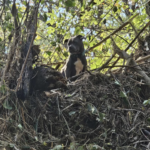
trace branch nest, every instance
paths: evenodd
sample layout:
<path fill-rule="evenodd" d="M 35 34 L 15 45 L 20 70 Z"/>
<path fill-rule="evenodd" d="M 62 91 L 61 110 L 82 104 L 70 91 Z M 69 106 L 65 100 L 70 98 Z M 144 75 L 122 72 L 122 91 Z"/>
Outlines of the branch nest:
<path fill-rule="evenodd" d="M 102 74 L 96 73 L 92 75 L 86 74 L 78 80 L 67 85 L 68 89 L 64 91 L 60 89 L 52 90 L 48 90 L 44 92 L 35 92 L 25 101 L 18 101 L 14 93 L 13 92 L 4 99 L 3 107 L 2 105 L 0 111 L 1 116 L 0 123 L 1 124 L 0 131 L 2 131 L 0 136 L 1 144 L 6 148 L 10 145 L 19 149 L 36 149 L 40 150 L 53 148 L 56 145 L 63 145 L 66 147 L 70 147 L 71 143 L 77 143 L 84 146 L 95 143 L 101 147 L 108 149 L 125 148 L 127 147 L 139 149 L 147 145 L 149 141 L 146 137 L 150 136 L 146 134 L 150 132 L 150 128 L 148 126 L 149 108 L 143 106 L 142 104 L 144 100 L 150 96 L 149 92 L 145 93 L 146 86 L 141 84 L 138 80 L 138 76 L 134 75 L 134 77 L 117 74 L 108 76 Z"/>

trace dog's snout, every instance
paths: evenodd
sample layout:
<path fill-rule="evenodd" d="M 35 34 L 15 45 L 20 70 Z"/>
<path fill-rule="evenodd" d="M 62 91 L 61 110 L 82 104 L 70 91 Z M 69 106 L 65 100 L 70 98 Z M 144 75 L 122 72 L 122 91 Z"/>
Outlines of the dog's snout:
<path fill-rule="evenodd" d="M 75 46 L 73 45 L 69 45 L 69 52 L 72 53 L 77 51 Z"/>

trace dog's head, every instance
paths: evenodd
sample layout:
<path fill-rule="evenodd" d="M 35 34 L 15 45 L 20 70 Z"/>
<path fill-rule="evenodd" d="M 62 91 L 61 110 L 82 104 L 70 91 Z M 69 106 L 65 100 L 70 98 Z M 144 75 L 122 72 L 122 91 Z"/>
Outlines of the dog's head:
<path fill-rule="evenodd" d="M 69 39 L 66 39 L 64 42 L 64 43 L 66 46 L 68 50 L 71 54 L 79 54 L 83 52 L 84 50 L 84 46 L 82 40 L 86 38 L 80 35 L 77 36 L 73 37 Z"/>

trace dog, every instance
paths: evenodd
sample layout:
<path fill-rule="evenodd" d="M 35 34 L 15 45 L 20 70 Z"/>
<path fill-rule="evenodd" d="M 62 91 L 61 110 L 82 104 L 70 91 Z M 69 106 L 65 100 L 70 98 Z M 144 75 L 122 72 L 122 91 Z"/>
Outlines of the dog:
<path fill-rule="evenodd" d="M 85 71 L 87 66 L 87 61 L 86 59 L 84 46 L 82 40 L 86 38 L 80 35 L 76 35 L 78 36 L 75 36 L 69 39 L 66 39 L 64 42 L 64 46 L 65 44 L 70 54 L 69 58 L 67 60 L 65 65 L 62 69 L 61 72 L 63 76 L 67 79 L 80 74 L 80 73 Z"/>

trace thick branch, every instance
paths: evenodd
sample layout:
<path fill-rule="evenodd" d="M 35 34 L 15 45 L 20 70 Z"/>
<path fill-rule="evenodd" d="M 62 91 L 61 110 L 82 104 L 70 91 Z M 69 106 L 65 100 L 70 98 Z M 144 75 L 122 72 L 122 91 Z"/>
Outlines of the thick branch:
<path fill-rule="evenodd" d="M 120 49 L 116 44 L 113 39 L 112 39 L 114 50 L 114 52 L 118 54 L 120 57 L 121 58 L 125 59 L 126 61 L 127 59 L 127 64 L 126 65 L 131 67 L 134 68 L 134 72 L 135 71 L 141 75 L 144 79 L 146 84 L 150 86 L 150 79 L 145 73 L 137 64 L 130 55 L 129 55 L 124 51 L 120 50 Z"/>
<path fill-rule="evenodd" d="M 133 40 L 127 47 L 124 51 L 126 52 L 132 45 L 143 31 L 150 25 L 150 21 L 144 26 L 143 30 L 142 28 L 141 30 L 136 36 Z M 118 62 L 120 58 L 119 58 L 113 63 L 112 67 L 113 66 Z"/>
<path fill-rule="evenodd" d="M 150 58 L 150 55 L 148 55 L 146 56 L 141 58 L 137 60 L 136 59 L 136 63 L 139 63 L 146 60 Z"/>

